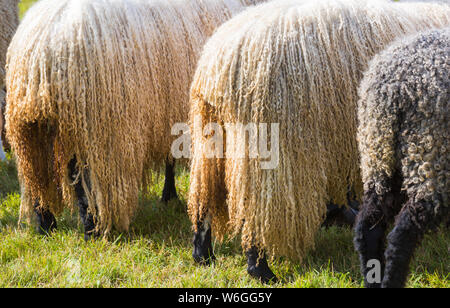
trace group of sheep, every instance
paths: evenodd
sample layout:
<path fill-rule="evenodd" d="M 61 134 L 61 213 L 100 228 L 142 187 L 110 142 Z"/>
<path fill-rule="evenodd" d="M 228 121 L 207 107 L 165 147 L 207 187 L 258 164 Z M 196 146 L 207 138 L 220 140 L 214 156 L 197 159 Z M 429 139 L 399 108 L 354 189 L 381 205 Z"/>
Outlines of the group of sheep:
<path fill-rule="evenodd" d="M 26 14 L 9 46 L 6 65 L 6 136 L 15 155 L 22 189 L 21 218 L 30 220 L 37 214 L 40 231 L 47 232 L 56 227 L 55 216 L 65 207 L 78 206 L 85 229 L 85 238 L 108 233 L 113 229 L 127 230 L 136 210 L 139 191 L 146 188 L 151 170 L 158 172 L 165 164 L 166 174 L 163 202 L 177 197 L 174 181 L 174 158 L 171 153 L 171 146 L 176 137 L 170 134 L 175 123 L 189 122 L 191 126 L 190 184 L 188 210 L 195 231 L 193 256 L 196 262 L 207 264 L 214 259 L 211 236 L 221 240 L 228 234 L 241 235 L 243 248 L 247 256 L 249 274 L 265 282 L 277 280 L 265 258 L 283 256 L 299 261 L 314 244 L 314 236 L 327 215 L 327 205 L 337 204 L 345 208 L 352 200 L 362 201 L 355 228 L 355 246 L 360 255 L 362 273 L 367 287 L 399 287 L 405 284 L 411 257 L 425 230 L 436 226 L 449 215 L 448 115 L 450 50 L 450 7 L 447 3 L 394 3 L 383 0 L 96 0 L 41 0 Z M 273 168 L 262 168 L 265 158 L 261 155 L 240 157 L 238 143 L 246 139 L 245 131 L 235 139 L 227 129 L 222 137 L 227 140 L 226 156 L 209 157 L 206 150 L 212 137 L 204 131 L 210 123 L 277 124 L 278 142 L 270 141 L 272 148 L 278 145 L 278 164 Z M 15 13 L 15 19 L 0 19 L 0 30 L 6 33 L 17 24 L 17 0 L 0 0 L 1 6 L 12 5 L 0 14 Z M 368 281 L 368 262 L 373 259 L 382 262 L 383 281 Z M 394 227 L 387 237 L 387 249 L 383 255 L 385 231 L 396 216 Z M 0 32 L 0 52 L 10 39 Z M 4 65 L 0 54 L 0 73 Z M 244 150 L 248 155 L 250 144 Z"/>

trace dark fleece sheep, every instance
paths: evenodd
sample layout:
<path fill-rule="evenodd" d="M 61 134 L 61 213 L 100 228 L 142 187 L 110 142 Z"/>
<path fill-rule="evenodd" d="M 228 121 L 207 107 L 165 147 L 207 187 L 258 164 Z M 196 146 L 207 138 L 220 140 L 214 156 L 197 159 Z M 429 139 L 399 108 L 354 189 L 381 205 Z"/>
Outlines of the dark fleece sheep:
<path fill-rule="evenodd" d="M 367 287 L 404 287 L 407 278 L 410 260 L 416 247 L 427 230 L 434 229 L 449 218 L 449 148 L 449 115 L 450 83 L 449 79 L 450 61 L 450 28 L 418 34 L 420 35 L 395 43 L 373 59 L 360 86 L 359 93 L 358 117 L 359 121 L 358 136 L 364 191 L 363 204 L 355 228 L 355 246 L 360 254 L 361 267 Z M 371 271 L 367 263 L 372 259 L 379 259 L 381 267 L 380 281 L 375 281 L 367 276 Z M 385 233 L 388 225 L 395 218 L 394 227 L 387 237 L 387 245 L 385 250 Z"/>

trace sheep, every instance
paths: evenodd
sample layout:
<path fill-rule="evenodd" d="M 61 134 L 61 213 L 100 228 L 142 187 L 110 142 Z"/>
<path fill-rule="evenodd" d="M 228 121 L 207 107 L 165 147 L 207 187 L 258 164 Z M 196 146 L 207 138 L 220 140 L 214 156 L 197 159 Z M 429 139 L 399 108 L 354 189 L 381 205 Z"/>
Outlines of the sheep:
<path fill-rule="evenodd" d="M 315 233 L 324 219 L 327 202 L 342 205 L 348 204 L 348 192 L 358 201 L 363 193 L 359 167 L 359 154 L 356 140 L 357 116 L 357 87 L 369 60 L 397 37 L 433 27 L 440 27 L 450 24 L 450 7 L 442 4 L 394 3 L 382 1 L 279 1 L 263 4 L 247 10 L 221 26 L 205 45 L 191 86 L 190 117 L 192 136 L 192 148 L 188 212 L 194 228 L 193 258 L 197 263 L 210 264 L 215 258 L 211 243 L 212 233 L 220 242 L 227 233 L 235 236 L 241 232 L 243 249 L 247 255 L 248 274 L 264 282 L 275 281 L 276 277 L 267 265 L 266 257 L 286 256 L 294 260 L 301 260 L 307 250 L 313 248 Z M 246 142 L 246 130 L 228 132 L 229 123 L 247 125 L 276 124 L 272 129 L 258 132 L 252 136 L 269 136 L 275 131 L 274 137 L 267 138 L 272 145 L 266 148 L 279 152 L 278 164 L 274 168 L 264 169 L 267 155 L 249 156 L 252 148 L 258 141 L 254 139 L 238 154 L 239 144 Z M 222 149 L 218 140 L 216 136 L 222 136 Z"/>
<path fill-rule="evenodd" d="M 6 54 L 8 46 L 17 27 L 19 22 L 18 15 L 18 0 L 0 0 L 0 132 L 1 136 L 0 143 L 0 158 L 1 160 L 5 159 L 5 154 L 3 151 L 3 145 L 8 146 L 4 137 L 4 118 L 3 113 L 5 102 L 5 86 L 4 82 L 5 78 L 5 68 Z"/>
<path fill-rule="evenodd" d="M 164 188 L 163 202 L 176 196 L 173 174 L 173 161 L 170 150 L 172 124 L 188 120 L 189 87 L 201 48 L 216 27 L 257 0 L 214 0 L 210 1 L 190 0 L 41 0 L 28 11 L 11 43 L 7 58 L 7 100 L 6 123 L 7 136 L 16 155 L 19 177 L 24 187 L 20 219 L 30 221 L 36 211 L 40 229 L 45 233 L 56 227 L 55 215 L 60 213 L 64 207 L 78 206 L 85 229 L 85 238 L 100 234 L 107 235 L 113 227 L 120 231 L 127 231 L 138 203 L 138 191 L 146 187 L 151 169 L 158 170 L 161 164 L 166 163 L 166 176 L 171 177 Z"/>
<path fill-rule="evenodd" d="M 367 287 L 404 287 L 407 278 L 409 265 L 415 249 L 427 230 L 434 229 L 442 222 L 446 222 L 449 217 L 450 175 L 450 162 L 448 158 L 450 147 L 449 128 L 450 115 L 448 103 L 450 99 L 450 28 L 417 34 L 410 38 L 400 40 L 376 56 L 365 73 L 359 89 L 358 116 L 359 122 L 357 135 L 361 157 L 361 167 L 364 190 L 362 209 L 357 219 L 354 242 L 356 248 L 360 255 L 361 269 Z M 380 264 L 381 272 L 377 281 L 371 273 L 373 265 L 368 266 L 369 260 L 377 260 Z M 396 217 L 393 230 L 384 238 L 388 226 Z"/>

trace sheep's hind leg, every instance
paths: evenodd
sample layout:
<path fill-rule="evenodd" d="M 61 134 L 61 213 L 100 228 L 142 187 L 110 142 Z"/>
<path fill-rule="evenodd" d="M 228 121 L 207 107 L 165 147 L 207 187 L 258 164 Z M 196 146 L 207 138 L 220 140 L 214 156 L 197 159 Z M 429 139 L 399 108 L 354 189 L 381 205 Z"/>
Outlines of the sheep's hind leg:
<path fill-rule="evenodd" d="M 412 197 L 403 207 L 400 213 L 397 217 L 394 227 L 387 237 L 388 245 L 385 252 L 386 266 L 384 276 L 382 283 L 382 288 L 397 288 L 404 287 L 408 275 L 410 262 L 415 249 L 419 244 L 422 239 L 425 232 L 429 229 L 435 228 L 439 225 L 440 221 L 439 217 L 443 217 L 446 215 L 435 214 L 431 204 L 424 201 L 414 202 Z M 441 211 L 444 211 L 441 206 Z"/>
<path fill-rule="evenodd" d="M 99 234 L 95 231 L 96 225 L 92 214 L 88 210 L 88 203 L 87 199 L 86 194 L 80 180 L 75 184 L 75 191 L 77 199 L 77 205 L 79 208 L 79 213 L 84 226 L 84 237 L 85 241 L 89 240 L 93 237 L 98 237 Z M 76 160 L 74 157 L 69 164 L 69 168 L 72 179 L 75 181 L 78 175 L 78 170 L 76 166 Z M 89 183 L 86 184 L 89 186 Z"/>
<path fill-rule="evenodd" d="M 203 265 L 210 265 L 216 258 L 213 252 L 212 242 L 211 237 L 211 227 L 210 218 L 207 218 L 202 221 L 198 223 L 197 230 L 194 235 L 193 244 L 193 257 L 196 262 Z"/>
<path fill-rule="evenodd" d="M 165 203 L 173 199 L 178 199 L 178 198 L 175 185 L 175 175 L 174 168 L 175 164 L 174 162 L 172 163 L 168 161 L 166 161 L 165 176 L 165 180 L 161 201 Z"/>
<path fill-rule="evenodd" d="M 262 257 L 259 250 L 255 247 L 251 247 L 246 253 L 248 265 L 247 270 L 248 274 L 264 283 L 275 283 L 278 281 L 276 276 L 271 270 L 268 265 L 266 256 L 263 252 Z"/>
<path fill-rule="evenodd" d="M 37 216 L 38 222 L 38 230 L 37 230 L 40 234 L 44 235 L 48 234 L 53 231 L 57 228 L 57 225 L 56 220 L 54 216 L 49 210 L 42 207 L 40 205 L 39 201 L 34 202 L 34 210 Z"/>
<path fill-rule="evenodd" d="M 364 202 L 357 217 L 355 229 L 354 245 L 360 256 L 361 271 L 364 278 L 365 286 L 369 288 L 378 288 L 381 286 L 381 282 L 383 270 L 383 255 L 385 234 L 387 225 L 382 209 L 383 208 L 386 196 L 380 196 L 376 194 L 375 189 L 366 193 L 364 197 Z M 368 266 L 369 260 L 377 260 L 381 266 L 379 274 L 380 281 L 368 281 L 368 275 L 371 270 Z"/>

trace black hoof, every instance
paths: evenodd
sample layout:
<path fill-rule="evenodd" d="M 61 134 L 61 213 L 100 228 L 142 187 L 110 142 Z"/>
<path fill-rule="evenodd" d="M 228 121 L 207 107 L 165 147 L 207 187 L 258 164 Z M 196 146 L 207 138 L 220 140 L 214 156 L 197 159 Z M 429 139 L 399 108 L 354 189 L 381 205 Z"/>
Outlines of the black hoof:
<path fill-rule="evenodd" d="M 87 242 L 91 240 L 94 240 L 99 238 L 99 234 L 95 232 L 91 232 L 87 233 L 85 232 L 84 236 L 84 240 Z"/>
<path fill-rule="evenodd" d="M 198 232 L 194 233 L 193 246 L 194 246 L 192 255 L 195 262 L 202 265 L 209 265 L 216 260 L 216 258 L 213 252 L 211 237 L 211 230 L 209 227 L 206 231 L 202 224 L 198 228 Z"/>
<path fill-rule="evenodd" d="M 99 232 L 97 232 L 95 231 L 96 227 L 93 217 L 91 214 L 85 214 L 87 215 L 82 215 L 84 224 L 85 231 L 84 236 L 84 240 L 87 241 L 96 239 L 100 236 Z"/>
<path fill-rule="evenodd" d="M 178 196 L 177 195 L 176 190 L 168 190 L 164 189 L 162 194 L 161 201 L 161 202 L 166 203 L 167 203 L 172 200 L 178 200 Z"/>
<path fill-rule="evenodd" d="M 39 202 L 35 202 L 34 209 L 37 216 L 38 223 L 37 232 L 42 235 L 46 235 L 56 230 L 57 226 L 56 220 L 54 216 L 49 210 L 45 209 L 39 207 Z"/>
<path fill-rule="evenodd" d="M 192 255 L 194 260 L 196 263 L 201 265 L 208 266 L 212 264 L 216 259 L 215 255 L 213 254 L 206 254 L 197 252 L 194 248 L 194 251 Z"/>
<path fill-rule="evenodd" d="M 37 232 L 41 235 L 47 235 L 51 233 L 57 229 L 57 227 L 56 220 L 52 220 L 54 221 L 49 224 L 40 224 L 37 228 Z"/>
<path fill-rule="evenodd" d="M 257 266 L 251 265 L 253 266 L 248 266 L 247 271 L 249 275 L 256 279 L 260 280 L 261 282 L 266 284 L 271 283 L 277 283 L 278 281 L 277 277 L 276 276 L 270 269 L 267 265 L 265 266 Z"/>
<path fill-rule="evenodd" d="M 271 270 L 268 265 L 266 256 L 264 254 L 261 258 L 257 248 L 253 247 L 246 253 L 248 261 L 247 271 L 250 276 L 259 280 L 263 283 L 274 283 L 278 282 L 278 280 L 274 273 Z"/>

